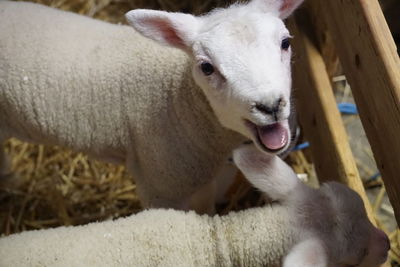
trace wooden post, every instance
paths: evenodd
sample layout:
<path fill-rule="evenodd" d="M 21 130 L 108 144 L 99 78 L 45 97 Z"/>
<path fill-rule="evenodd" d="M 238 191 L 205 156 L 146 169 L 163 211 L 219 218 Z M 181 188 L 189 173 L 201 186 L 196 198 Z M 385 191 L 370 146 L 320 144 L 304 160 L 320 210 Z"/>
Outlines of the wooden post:
<path fill-rule="evenodd" d="M 303 5 L 300 12 L 304 12 L 304 16 L 307 16 L 307 20 L 309 20 L 307 27 L 311 27 L 313 30 L 312 37 L 314 41 L 315 38 L 315 44 L 324 59 L 327 70 L 329 77 L 332 77 L 342 73 L 336 49 L 333 43 L 332 36 L 328 30 L 328 26 L 325 20 L 321 19 L 321 13 L 318 9 L 320 5 L 315 5 L 312 0 L 307 0 Z"/>
<path fill-rule="evenodd" d="M 372 148 L 377 165 L 381 173 L 389 197 L 394 209 L 397 222 L 400 223 L 400 62 L 394 42 L 377 0 L 329 0 L 323 1 L 311 0 L 313 5 L 317 5 L 320 13 L 313 16 L 320 16 L 327 24 L 347 78 L 351 86 L 364 128 Z"/>
<path fill-rule="evenodd" d="M 372 210 L 359 175 L 348 141 L 347 135 L 335 99 L 327 70 L 321 55 L 309 38 L 304 32 L 299 29 L 296 25 L 304 25 L 304 23 L 297 23 L 300 14 L 296 14 L 296 18 L 290 20 L 288 25 L 291 32 L 295 37 L 293 41 L 294 57 L 295 64 L 293 70 L 295 97 L 297 101 L 299 118 L 303 128 L 306 137 L 311 144 L 313 160 L 320 181 L 334 180 L 346 184 L 360 194 L 366 206 L 367 211 L 371 221 L 375 222 Z"/>

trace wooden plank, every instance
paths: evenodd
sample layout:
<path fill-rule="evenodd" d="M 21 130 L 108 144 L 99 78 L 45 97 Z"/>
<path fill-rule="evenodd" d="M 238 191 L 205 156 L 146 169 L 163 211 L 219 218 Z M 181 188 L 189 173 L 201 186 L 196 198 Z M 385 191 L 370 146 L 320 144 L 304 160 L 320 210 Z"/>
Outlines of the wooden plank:
<path fill-rule="evenodd" d="M 318 0 L 311 0 L 313 5 L 319 5 L 320 14 L 314 14 L 322 17 L 327 24 L 344 70 L 351 86 L 356 103 L 360 112 L 360 117 L 373 151 L 376 162 L 381 173 L 391 202 L 394 208 L 397 222 L 400 223 L 400 181 L 399 177 L 400 171 L 400 83 L 400 62 L 393 39 L 387 25 L 377 0 L 327 0 L 322 3 Z"/>
<path fill-rule="evenodd" d="M 375 222 L 371 206 L 368 200 L 361 180 L 348 142 L 348 138 L 338 109 L 326 67 L 321 55 L 307 35 L 299 29 L 296 25 L 305 25 L 304 21 L 299 22 L 301 13 L 297 13 L 295 18 L 291 19 L 288 24 L 291 32 L 295 37 L 293 40 L 293 45 L 295 53 L 293 73 L 295 98 L 297 102 L 299 119 L 307 139 L 311 145 L 313 161 L 320 181 L 327 181 L 332 180 L 341 182 L 349 186 L 360 194 L 366 206 L 370 219 Z"/>
<path fill-rule="evenodd" d="M 339 59 L 337 55 L 336 49 L 333 44 L 332 36 L 328 30 L 328 26 L 326 22 L 322 20 L 320 14 L 319 5 L 313 4 L 313 1 L 306 1 L 303 6 L 301 12 L 306 14 L 310 24 L 314 30 L 313 31 L 312 38 L 315 38 L 315 44 L 324 59 L 329 77 L 337 76 L 342 74 L 342 68 L 341 70 Z"/>

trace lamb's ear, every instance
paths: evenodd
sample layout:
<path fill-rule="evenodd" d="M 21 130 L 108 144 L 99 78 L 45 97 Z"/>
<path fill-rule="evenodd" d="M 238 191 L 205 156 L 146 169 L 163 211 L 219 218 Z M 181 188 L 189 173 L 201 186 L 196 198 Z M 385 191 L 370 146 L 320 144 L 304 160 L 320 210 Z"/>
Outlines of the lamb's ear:
<path fill-rule="evenodd" d="M 300 182 L 292 169 L 283 161 L 275 155 L 265 153 L 260 151 L 253 145 L 243 145 L 233 151 L 233 159 L 238 168 L 241 170 L 250 183 L 274 200 L 282 200 L 287 199 L 288 195 L 293 193 L 293 192 Z"/>
<path fill-rule="evenodd" d="M 282 2 L 282 3 L 279 10 L 281 19 L 285 19 L 291 15 L 303 2 L 305 0 L 281 0 L 278 2 Z"/>
<path fill-rule="evenodd" d="M 294 267 L 292 266 L 301 267 L 307 267 L 311 266 L 316 267 L 324 267 L 328 266 L 328 261 L 326 252 L 321 241 L 317 238 L 310 238 L 295 245 L 284 259 L 283 262 L 283 267 Z"/>
<path fill-rule="evenodd" d="M 196 35 L 199 27 L 199 20 L 192 15 L 180 13 L 172 13 L 163 11 L 159 11 L 142 9 L 137 9 L 128 12 L 125 16 L 130 25 L 143 35 L 160 43 L 165 44 L 182 49 L 188 50 Z"/>
<path fill-rule="evenodd" d="M 302 3 L 305 0 L 252 0 L 251 4 L 258 7 L 259 9 L 264 10 L 268 12 L 276 12 L 279 16 L 281 19 L 285 19 L 291 15 Z"/>

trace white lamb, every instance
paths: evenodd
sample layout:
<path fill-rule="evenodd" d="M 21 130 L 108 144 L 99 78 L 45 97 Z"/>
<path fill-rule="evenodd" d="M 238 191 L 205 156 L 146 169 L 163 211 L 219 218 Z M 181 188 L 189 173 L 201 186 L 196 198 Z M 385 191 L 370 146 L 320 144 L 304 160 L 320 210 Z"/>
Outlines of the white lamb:
<path fill-rule="evenodd" d="M 148 210 L 124 219 L 90 224 L 85 226 L 67 227 L 21 233 L 0 239 L 0 266 L 7 266 L 206 266 L 278 266 L 283 260 L 283 267 L 320 267 L 324 266 L 341 267 L 352 266 L 369 267 L 378 266 L 386 260 L 389 247 L 388 238 L 384 233 L 373 226 L 368 219 L 361 198 L 353 191 L 346 186 L 335 183 L 324 184 L 320 189 L 313 189 L 300 182 L 293 171 L 278 157 L 259 152 L 252 146 L 244 146 L 235 151 L 234 160 L 250 182 L 277 201 L 272 204 L 239 212 L 232 212 L 225 216 L 201 216 L 194 213 L 172 210 Z"/>
<path fill-rule="evenodd" d="M 146 207 L 171 207 L 187 209 L 192 198 L 199 192 L 213 193 L 214 179 L 230 151 L 246 138 L 252 139 L 260 149 L 269 153 L 280 153 L 289 147 L 291 133 L 289 126 L 291 83 L 289 33 L 282 21 L 294 11 L 303 0 L 254 0 L 247 4 L 237 4 L 224 9 L 217 9 L 204 16 L 196 17 L 186 14 L 147 10 L 134 10 L 127 13 L 127 19 L 137 31 L 128 26 L 114 25 L 73 14 L 30 3 L 0 1 L 0 143 L 12 136 L 31 142 L 66 146 L 108 161 L 125 164 L 135 177 L 140 198 Z M 0 155 L 0 174 L 6 175 L 4 155 Z"/>

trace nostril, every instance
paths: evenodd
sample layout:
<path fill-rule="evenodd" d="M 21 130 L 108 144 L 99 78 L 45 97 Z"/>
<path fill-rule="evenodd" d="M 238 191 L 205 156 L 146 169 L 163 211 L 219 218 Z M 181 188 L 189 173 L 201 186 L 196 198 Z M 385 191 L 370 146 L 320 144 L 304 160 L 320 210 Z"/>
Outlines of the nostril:
<path fill-rule="evenodd" d="M 279 112 L 280 109 L 283 101 L 283 99 L 281 96 L 279 99 L 275 101 L 272 105 L 265 105 L 261 103 L 256 103 L 255 107 L 257 110 L 266 114 L 271 114 L 271 115 Z"/>
<path fill-rule="evenodd" d="M 257 110 L 263 113 L 268 114 L 273 114 L 275 111 L 273 106 L 272 108 L 260 103 L 257 103 L 255 106 Z"/>
<path fill-rule="evenodd" d="M 279 111 L 283 105 L 283 98 L 281 97 L 276 101 L 275 102 L 273 106 L 274 113 L 275 112 L 279 112 Z"/>
<path fill-rule="evenodd" d="M 276 107 L 278 107 L 279 108 L 283 101 L 283 99 L 281 96 L 276 102 Z"/>

